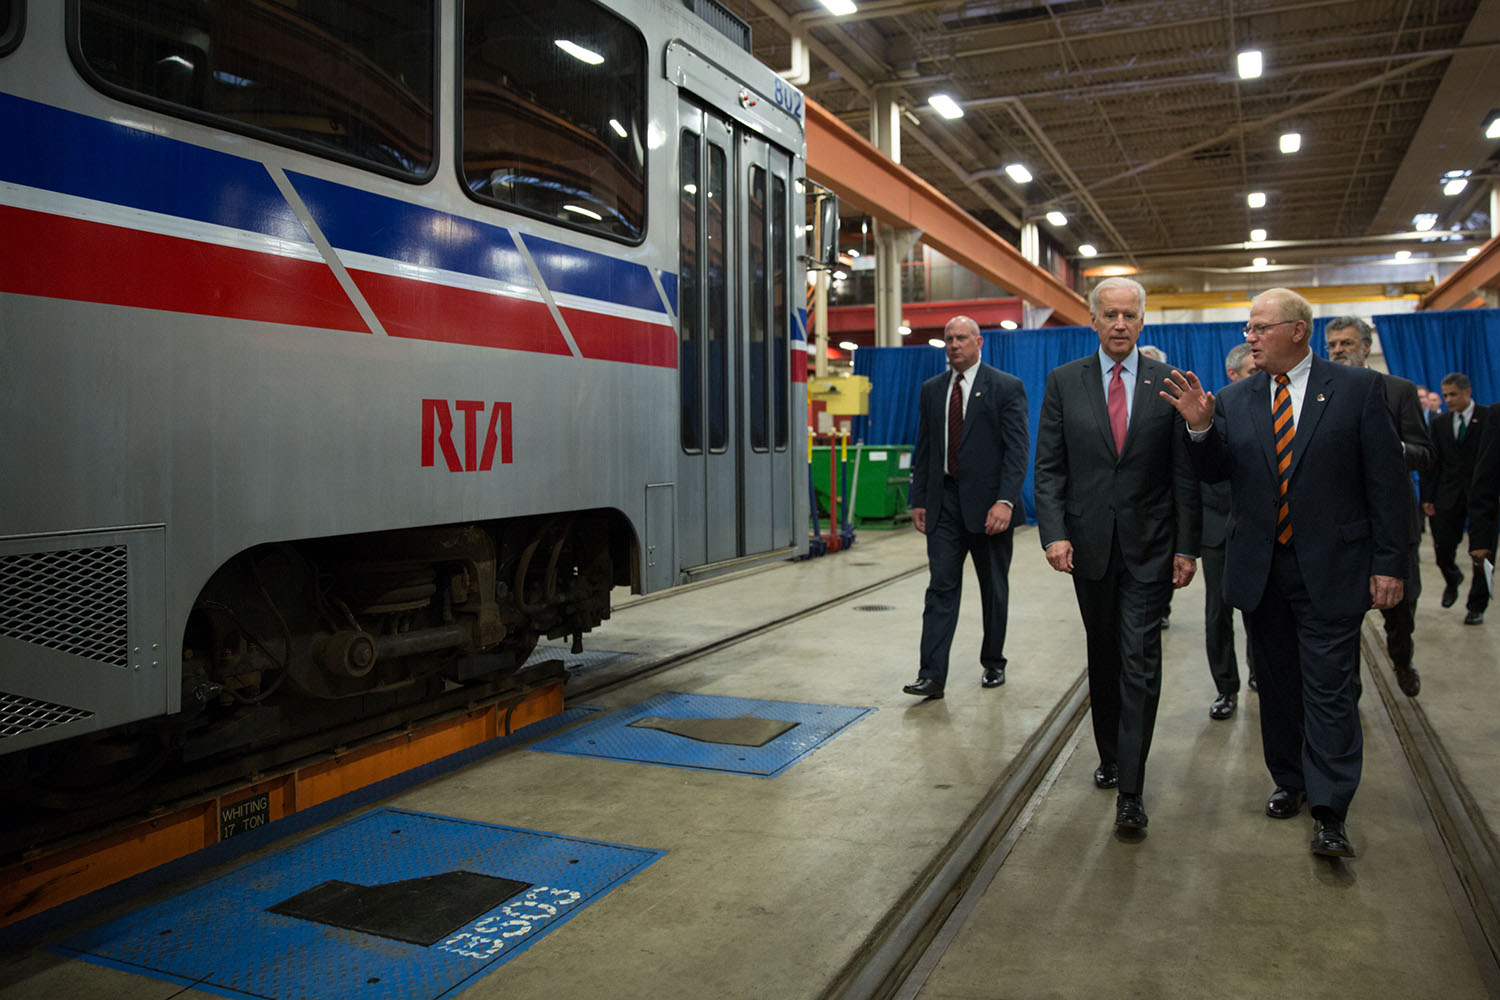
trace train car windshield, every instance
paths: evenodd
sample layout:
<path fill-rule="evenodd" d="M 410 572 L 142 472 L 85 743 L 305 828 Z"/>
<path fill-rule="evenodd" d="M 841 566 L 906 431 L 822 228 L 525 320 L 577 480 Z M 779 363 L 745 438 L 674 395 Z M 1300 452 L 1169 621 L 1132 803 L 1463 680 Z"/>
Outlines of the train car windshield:
<path fill-rule="evenodd" d="M 129 100 L 158 105 L 230 125 L 395 174 L 426 175 L 434 163 L 435 0 L 376 0 L 355 4 L 325 0 L 290 4 L 268 0 L 79 0 L 76 7 L 76 58 L 97 83 Z"/>
<path fill-rule="evenodd" d="M 645 41 L 633 26 L 589 0 L 468 0 L 463 9 L 462 181 L 474 197 L 559 223 L 635 244 L 645 237 Z"/>

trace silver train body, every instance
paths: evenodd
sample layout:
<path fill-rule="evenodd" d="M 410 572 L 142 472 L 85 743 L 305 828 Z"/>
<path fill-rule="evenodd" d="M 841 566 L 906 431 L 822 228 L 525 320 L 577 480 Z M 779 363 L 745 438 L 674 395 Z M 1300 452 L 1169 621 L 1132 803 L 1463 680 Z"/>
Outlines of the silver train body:
<path fill-rule="evenodd" d="M 211 756 L 514 673 L 541 637 L 577 637 L 607 616 L 613 586 L 646 593 L 757 560 L 807 551 L 803 98 L 733 40 L 735 18 L 657 0 L 339 0 L 130 3 L 119 0 L 0 4 L 0 171 L 0 779 L 23 783 L 167 755 Z"/>

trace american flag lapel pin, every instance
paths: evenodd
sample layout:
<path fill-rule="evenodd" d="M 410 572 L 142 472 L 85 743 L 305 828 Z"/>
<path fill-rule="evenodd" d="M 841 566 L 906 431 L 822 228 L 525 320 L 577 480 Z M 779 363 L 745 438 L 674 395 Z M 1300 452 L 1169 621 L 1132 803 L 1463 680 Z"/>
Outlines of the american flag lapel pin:
<path fill-rule="evenodd" d="M 1325 394 L 1319 393 L 1316 398 L 1316 401 L 1321 403 L 1326 401 Z"/>

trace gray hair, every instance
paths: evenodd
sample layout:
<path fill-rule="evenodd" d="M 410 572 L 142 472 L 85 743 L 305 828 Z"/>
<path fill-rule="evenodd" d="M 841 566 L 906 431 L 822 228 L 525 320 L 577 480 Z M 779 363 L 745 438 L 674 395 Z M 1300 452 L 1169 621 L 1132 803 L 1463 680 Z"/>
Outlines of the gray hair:
<path fill-rule="evenodd" d="M 1099 308 L 1099 299 L 1101 292 L 1109 288 L 1120 287 L 1129 289 L 1136 295 L 1138 302 L 1138 307 L 1144 314 L 1146 299 L 1146 293 L 1144 287 L 1138 282 L 1132 279 L 1124 277 L 1108 277 L 1093 287 L 1090 291 L 1088 297 L 1089 310 L 1092 315 L 1097 315 Z"/>
<path fill-rule="evenodd" d="M 1247 343 L 1240 343 L 1232 347 L 1226 356 L 1225 363 L 1226 374 L 1232 373 L 1236 374 L 1244 367 L 1245 363 L 1251 352 L 1251 346 Z"/>
<path fill-rule="evenodd" d="M 1160 348 L 1154 345 L 1143 345 L 1138 348 L 1140 354 L 1162 363 L 1166 363 L 1167 357 L 1164 351 Z"/>
<path fill-rule="evenodd" d="M 1362 318 L 1354 316 L 1340 316 L 1329 320 L 1325 327 L 1325 337 L 1328 331 L 1339 329 L 1354 328 L 1364 343 L 1370 345 L 1373 341 L 1374 329 L 1372 325 Z"/>

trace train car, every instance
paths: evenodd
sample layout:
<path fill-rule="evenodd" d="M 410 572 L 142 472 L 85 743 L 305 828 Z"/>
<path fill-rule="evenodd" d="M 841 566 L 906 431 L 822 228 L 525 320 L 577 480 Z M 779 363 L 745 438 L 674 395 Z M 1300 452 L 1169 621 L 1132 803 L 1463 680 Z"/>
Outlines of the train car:
<path fill-rule="evenodd" d="M 751 562 L 806 552 L 804 144 L 802 95 L 749 55 L 749 29 L 712 0 L 462 0 L 0 0 L 0 785 L 52 789 L 111 787 L 167 760 L 208 759 L 417 704 L 461 685 L 504 683 L 544 637 L 579 637 L 607 616 L 613 586 L 646 593 Z"/>

